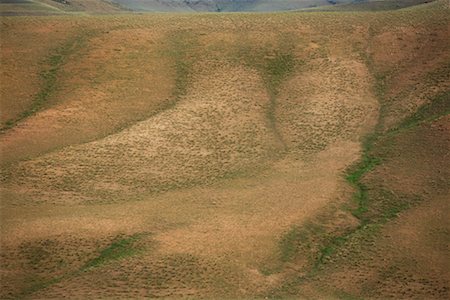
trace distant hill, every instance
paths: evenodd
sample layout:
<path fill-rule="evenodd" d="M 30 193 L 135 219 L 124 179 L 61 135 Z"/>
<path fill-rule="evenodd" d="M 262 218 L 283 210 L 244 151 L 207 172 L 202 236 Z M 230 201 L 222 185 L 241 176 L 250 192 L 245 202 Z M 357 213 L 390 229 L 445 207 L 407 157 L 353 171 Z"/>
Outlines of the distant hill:
<path fill-rule="evenodd" d="M 147 11 L 164 12 L 179 11 L 240 12 L 252 11 L 257 12 L 282 11 L 322 8 L 326 10 L 377 10 L 396 9 L 419 4 L 431 1 L 427 0 L 274 0 L 180 0 L 109 0 L 127 9 L 135 11 Z"/>
<path fill-rule="evenodd" d="M 59 14 L 69 12 L 78 12 L 101 13 L 115 13 L 126 10 L 124 8 L 113 2 L 100 0 L 0 0 L 0 15 L 40 15 Z"/>
<path fill-rule="evenodd" d="M 114 2 L 124 7 L 132 10 L 149 11 L 203 11 L 228 12 L 251 11 L 275 11 L 296 10 L 310 7 L 314 7 L 335 4 L 336 2 L 343 3 L 348 3 L 352 1 L 348 0 L 341 0 L 337 1 L 333 0 L 280 0 L 276 1 L 264 0 L 111 0 Z"/>
<path fill-rule="evenodd" d="M 365 10 L 381 10 L 398 9 L 431 1 L 429 0 L 274 0 L 276 1 L 268 0 L 0 0 L 0 15 L 39 15 L 58 14 L 70 12 L 82 12 L 98 14 L 107 14 L 131 11 L 144 12 L 262 12 L 279 11 L 302 10 L 338 10 L 342 11 Z"/>

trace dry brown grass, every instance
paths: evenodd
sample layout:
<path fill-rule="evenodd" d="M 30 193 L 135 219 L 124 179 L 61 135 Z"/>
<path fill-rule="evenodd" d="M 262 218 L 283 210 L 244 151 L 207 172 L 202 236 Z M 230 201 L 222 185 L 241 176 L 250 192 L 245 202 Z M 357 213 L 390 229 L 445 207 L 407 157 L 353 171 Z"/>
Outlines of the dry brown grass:
<path fill-rule="evenodd" d="M 320 289 L 324 295 L 344 296 L 355 295 L 371 298 L 388 298 L 403 299 L 420 298 L 445 299 L 449 296 L 448 280 L 449 276 L 448 243 L 449 222 L 447 216 L 449 211 L 448 198 L 450 187 L 447 180 L 450 176 L 448 172 L 449 166 L 446 153 L 449 146 L 448 132 L 449 120 L 448 115 L 436 121 L 408 130 L 388 139 L 378 150 L 383 153 L 386 162 L 369 174 L 364 180 L 368 186 L 372 202 L 369 212 L 375 216 L 381 213 L 395 215 L 394 220 L 385 224 L 369 225 L 349 237 L 345 244 L 326 260 L 325 266 L 316 274 L 314 281 L 305 281 L 299 286 L 313 295 Z M 406 211 L 400 207 L 410 207 Z M 415 161 L 414 165 L 406 162 Z M 398 151 L 402 151 L 402 155 L 398 155 Z"/>
<path fill-rule="evenodd" d="M 116 30 L 100 34 L 95 31 L 102 29 L 93 29 L 93 31 L 77 33 L 79 39 L 85 39 L 81 49 L 76 49 L 77 53 L 69 53 L 64 58 L 64 62 L 57 72 L 57 82 L 42 106 L 48 109 L 40 109 L 21 120 L 19 125 L 1 135 L 3 163 L 29 158 L 58 148 L 99 138 L 124 128 L 157 112 L 171 103 L 172 91 L 174 84 L 174 71 L 169 66 L 174 65 L 174 60 L 165 53 L 164 45 L 161 41 L 165 38 L 164 32 L 153 33 L 139 29 Z M 6 96 L 1 99 L 11 99 L 12 95 Z M 29 140 L 35 141 L 31 146 Z M 129 45 L 125 50 L 123 45 Z M 12 88 L 11 84 L 6 88 Z M 21 111 L 27 111 L 26 107 Z"/>
<path fill-rule="evenodd" d="M 83 46 L 65 54 L 67 59 L 58 67 L 55 84 L 43 105 L 2 132 L 1 243 L 1 298 L 106 298 L 181 297 L 242 298 L 274 295 L 342 298 L 347 295 L 377 297 L 406 297 L 418 295 L 442 298 L 449 294 L 440 263 L 445 261 L 444 245 L 448 224 L 443 213 L 445 206 L 448 159 L 442 157 L 448 143 L 448 117 L 419 126 L 373 147 L 386 160 L 361 180 L 372 188 L 368 196 L 378 200 L 380 191 L 390 190 L 407 200 L 420 193 L 422 202 L 393 221 L 373 224 L 374 232 L 356 231 L 361 220 L 350 214 L 352 189 L 342 174 L 367 150 L 360 145 L 364 136 L 376 129 L 382 135 L 403 123 L 403 119 L 446 89 L 448 57 L 444 47 L 447 17 L 437 4 L 419 9 L 384 13 L 172 15 L 4 18 L 2 29 L 9 38 L 2 43 L 2 63 L 12 76 L 2 88 L 2 106 L 7 107 L 8 119 L 14 119 L 29 108 L 42 88 L 39 74 L 51 52 L 78 36 Z M 323 259 L 319 268 L 316 260 L 327 240 L 355 229 L 349 243 Z M 47 30 L 45 46 L 28 47 L 31 56 L 17 61 L 11 52 L 43 37 L 39 30 Z M 383 201 L 373 201 L 365 217 L 374 219 L 387 207 Z M 33 77 L 26 93 L 16 89 L 24 72 Z M 19 30 L 27 33 L 29 40 L 12 40 Z M 298 242 L 292 228 L 308 235 Z M 11 99 L 23 95 L 23 105 L 15 105 Z M 283 248 L 286 240 L 295 244 L 287 250 Z M 411 56 L 414 47 L 425 47 Z M 382 51 L 391 46 L 392 56 Z M 429 261 L 423 252 L 431 253 Z"/>

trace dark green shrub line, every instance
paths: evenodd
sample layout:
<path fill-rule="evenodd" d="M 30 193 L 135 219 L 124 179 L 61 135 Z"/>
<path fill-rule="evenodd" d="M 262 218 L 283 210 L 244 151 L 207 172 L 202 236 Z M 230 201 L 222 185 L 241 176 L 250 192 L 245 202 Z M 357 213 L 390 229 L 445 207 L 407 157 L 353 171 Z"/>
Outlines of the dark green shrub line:
<path fill-rule="evenodd" d="M 352 211 L 352 214 L 357 218 L 364 224 L 368 221 L 364 216 L 364 213 L 368 211 L 368 198 L 367 187 L 361 180 L 363 176 L 375 168 L 376 166 L 381 164 L 381 158 L 373 156 L 368 154 L 372 147 L 368 146 L 364 151 L 362 159 L 358 164 L 354 170 L 347 174 L 346 179 L 356 190 L 353 196 L 354 201 L 357 203 L 357 208 Z"/>
<path fill-rule="evenodd" d="M 168 102 L 164 103 L 153 112 L 117 128 L 112 132 L 103 135 L 92 140 L 88 140 L 80 143 L 72 144 L 72 146 L 86 144 L 112 134 L 117 133 L 129 128 L 137 123 L 148 119 L 162 112 L 173 108 L 178 102 L 182 96 L 186 94 L 189 83 L 189 79 L 192 69 L 192 65 L 194 60 L 193 56 L 189 54 L 195 44 L 195 37 L 186 31 L 178 31 L 167 36 L 167 40 L 169 40 L 169 47 L 161 49 L 161 54 L 170 56 L 173 60 L 173 64 L 172 66 L 175 70 L 175 86 L 173 89 L 171 97 Z M 13 121 L 9 121 L 7 126 L 0 128 L 0 133 L 15 126 L 20 121 L 26 118 L 26 117 Z M 98 33 L 92 32 L 87 35 L 79 37 L 81 40 L 77 48 L 72 50 L 67 56 L 73 53 L 82 46 L 88 35 L 91 36 Z M 66 146 L 57 147 L 48 152 L 44 153 L 46 154 L 59 151 Z M 66 57 L 59 55 L 61 58 L 61 64 L 65 63 Z M 128 28 L 125 26 L 117 26 L 113 30 Z M 4 169 L 7 169 L 7 166 L 3 165 Z M 56 71 L 54 75 L 56 80 Z M 56 81 L 53 86 L 56 87 Z M 58 58 L 53 59 L 57 60 Z"/>
<path fill-rule="evenodd" d="M 168 38 L 170 42 L 170 49 L 168 49 L 167 54 L 170 55 L 174 62 L 175 74 L 175 86 L 172 95 L 174 103 L 178 101 L 180 97 L 186 94 L 189 83 L 189 77 L 191 73 L 194 58 L 188 53 L 192 51 L 195 41 L 195 37 L 187 31 L 179 31 L 172 33 Z"/>
<path fill-rule="evenodd" d="M 248 37 L 244 33 L 241 37 L 241 39 L 237 44 L 236 52 L 234 56 L 236 59 L 235 63 L 239 65 L 243 62 L 247 66 L 257 71 L 260 75 L 270 99 L 266 112 L 267 122 L 273 133 L 275 138 L 279 142 L 282 149 L 277 151 L 277 155 L 285 152 L 287 147 L 281 133 L 278 128 L 276 117 L 277 99 L 279 95 L 281 85 L 293 74 L 297 66 L 303 63 L 296 59 L 293 53 L 295 43 L 292 37 L 283 32 L 278 38 L 279 42 L 276 48 L 269 46 L 262 45 L 255 47 L 252 43 L 248 41 Z"/>
<path fill-rule="evenodd" d="M 49 287 L 60 282 L 64 279 L 68 277 L 69 276 L 60 276 L 47 280 L 39 280 L 34 283 L 29 287 L 21 292 L 20 294 L 16 295 L 16 299 L 24 299 L 33 294 L 41 290 Z"/>
<path fill-rule="evenodd" d="M 360 226 L 344 235 L 335 237 L 326 245 L 320 250 L 320 254 L 316 262 L 315 267 L 319 267 L 327 257 L 332 255 L 338 247 L 342 246 L 350 237 L 364 230 L 368 226 L 376 226 L 381 225 L 396 217 L 400 212 L 409 208 L 411 204 L 405 203 L 395 204 L 393 203 L 383 208 L 378 217 L 368 217 L 365 215 L 369 210 L 370 203 L 366 185 L 361 180 L 363 176 L 372 170 L 383 161 L 381 158 L 372 155 L 375 144 L 375 140 L 379 140 L 385 137 L 399 134 L 401 131 L 413 128 L 418 126 L 424 122 L 430 122 L 446 115 L 450 115 L 450 92 L 448 91 L 433 98 L 431 102 L 420 107 L 415 114 L 407 118 L 397 127 L 392 129 L 386 133 L 369 137 L 365 145 L 362 159 L 355 169 L 349 172 L 346 177 L 347 181 L 356 188 L 353 198 L 357 201 L 357 208 L 352 211 L 353 215 L 360 220 Z"/>
<path fill-rule="evenodd" d="M 442 93 L 436 96 L 428 103 L 420 107 L 416 112 L 416 113 L 408 117 L 395 128 L 391 129 L 388 134 L 395 134 L 399 131 L 412 128 L 417 126 L 424 122 L 428 122 L 433 121 L 443 116 L 450 114 L 450 90 Z"/>
<path fill-rule="evenodd" d="M 401 212 L 420 202 L 420 197 L 411 198 L 393 194 L 389 191 L 379 191 L 373 200 L 381 207 L 371 207 L 371 202 L 369 198 L 369 188 L 362 180 L 365 175 L 381 164 L 383 160 L 375 154 L 375 150 L 385 138 L 391 138 L 405 130 L 412 129 L 426 122 L 431 122 L 445 115 L 450 115 L 450 91 L 446 91 L 431 99 L 429 104 L 424 105 L 417 110 L 415 114 L 407 118 L 396 127 L 386 132 L 381 131 L 381 126 L 385 111 L 382 104 L 380 111 L 379 121 L 374 132 L 366 138 L 363 144 L 363 152 L 361 160 L 356 164 L 348 169 L 344 179 L 355 188 L 353 199 L 356 203 L 356 208 L 350 211 L 360 222 L 358 226 L 341 234 L 326 234 L 326 224 L 321 224 L 321 228 L 310 229 L 303 227 L 293 227 L 279 243 L 281 264 L 292 262 L 299 250 L 299 245 L 303 245 L 304 250 L 311 252 L 305 255 L 309 255 L 310 267 L 305 275 L 293 279 L 274 292 L 276 293 L 286 291 L 304 281 L 315 276 L 333 255 L 345 250 L 348 243 L 361 243 L 374 239 L 383 225 L 396 217 Z M 384 76 L 378 76 L 375 88 L 379 98 L 384 96 Z M 384 200 L 385 203 L 378 203 L 377 199 Z M 316 245 L 310 244 L 317 240 Z M 321 238 L 314 238 L 320 234 Z"/>
<path fill-rule="evenodd" d="M 136 234 L 129 237 L 118 238 L 114 241 L 107 247 L 102 250 L 97 257 L 87 262 L 80 270 L 83 271 L 100 266 L 107 263 L 111 261 L 117 260 L 132 256 L 139 252 L 140 249 L 135 247 L 135 242 L 139 240 L 142 235 L 140 234 Z"/>
<path fill-rule="evenodd" d="M 132 122 L 118 128 L 115 131 L 108 134 L 109 135 L 120 132 L 136 124 L 136 123 L 144 121 L 165 111 L 172 109 L 187 92 L 190 81 L 190 77 L 192 70 L 192 66 L 195 59 L 193 54 L 191 53 L 196 41 L 195 37 L 187 31 L 181 30 L 169 34 L 165 37 L 169 42 L 169 47 L 160 49 L 160 54 L 168 56 L 171 60 L 172 65 L 171 66 L 175 71 L 175 83 L 170 97 L 167 102 L 161 104 L 156 110 L 137 119 Z"/>
<path fill-rule="evenodd" d="M 316 270 L 321 265 L 325 263 L 325 259 L 335 253 L 338 247 L 342 246 L 348 239 L 351 233 L 347 233 L 347 234 L 342 236 L 338 236 L 332 239 L 328 244 L 328 245 L 320 249 L 320 251 L 317 260 L 315 261 L 313 269 Z"/>
<path fill-rule="evenodd" d="M 284 81 L 293 71 L 296 63 L 295 59 L 291 53 L 287 52 L 276 52 L 275 56 L 271 58 L 266 58 L 264 64 L 264 71 L 263 69 L 266 85 L 269 91 L 272 95 L 277 96 L 279 92 L 279 87 Z"/>
<path fill-rule="evenodd" d="M 282 145 L 285 151 L 287 147 L 286 144 L 278 128 L 276 118 L 277 98 L 280 86 L 293 72 L 296 64 L 296 60 L 291 53 L 277 52 L 274 58 L 266 59 L 265 60 L 263 68 L 263 76 L 265 84 L 270 96 L 270 102 L 267 111 L 267 118 L 272 129 L 277 139 Z"/>
<path fill-rule="evenodd" d="M 120 132 L 136 124 L 136 123 L 144 121 L 165 111 L 172 109 L 186 93 L 190 82 L 190 78 L 192 70 L 192 66 L 195 59 L 192 50 L 196 42 L 195 36 L 194 36 L 187 31 L 181 30 L 171 33 L 165 37 L 169 42 L 169 46 L 165 48 L 160 49 L 160 54 L 168 56 L 171 60 L 172 65 L 171 66 L 175 71 L 175 83 L 170 98 L 166 102 L 159 105 L 157 109 L 135 120 L 116 129 L 113 132 L 106 134 L 109 135 Z"/>

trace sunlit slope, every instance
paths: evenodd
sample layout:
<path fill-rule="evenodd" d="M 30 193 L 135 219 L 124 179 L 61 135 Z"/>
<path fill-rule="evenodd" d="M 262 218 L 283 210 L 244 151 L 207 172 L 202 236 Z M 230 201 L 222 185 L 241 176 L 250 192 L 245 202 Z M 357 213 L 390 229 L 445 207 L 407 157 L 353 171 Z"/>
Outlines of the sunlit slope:
<path fill-rule="evenodd" d="M 446 154 L 448 147 L 449 80 L 448 17 L 445 1 L 413 8 L 385 13 L 345 13 L 219 14 L 57 17 L 4 17 L 2 30 L 11 38 L 2 44 L 3 80 L 19 85 L 20 74 L 28 74 L 33 80 L 19 107 L 14 100 L 21 91 L 2 84 L 2 105 L 8 113 L 0 138 L 2 150 L 1 298 L 92 298 L 185 297 L 237 298 L 250 297 L 307 297 L 316 298 L 432 296 L 439 299 L 448 297 L 445 244 L 448 225 L 445 220 L 450 173 Z M 17 49 L 29 49 L 33 59 L 17 62 L 12 54 Z M 31 40 L 39 40 L 46 31 L 51 38 L 45 46 L 32 46 Z M 16 41 L 11 37 L 24 29 L 31 38 Z"/>
<path fill-rule="evenodd" d="M 312 43 L 298 43 L 297 39 L 304 39 L 305 25 L 300 24 L 297 32 L 286 32 L 279 24 L 280 33 L 268 35 L 260 31 L 239 34 L 217 16 L 202 19 L 199 15 L 200 24 L 187 24 L 192 18 L 179 18 L 166 35 L 168 45 L 157 52 L 158 58 L 150 56 L 152 44 L 148 45 L 144 29 L 122 29 L 99 36 L 86 37 L 89 51 L 78 51 L 75 59 L 61 65 L 60 90 L 49 96 L 45 104 L 51 107 L 33 113 L 2 135 L 6 162 L 34 156 L 64 146 L 85 141 L 112 131 L 130 120 L 144 116 L 155 100 L 172 103 L 168 110 L 117 133 L 90 143 L 54 151 L 44 156 L 11 166 L 9 182 L 15 185 L 33 184 L 33 193 L 66 192 L 80 200 L 100 201 L 96 198 L 102 193 L 110 201 L 124 193 L 141 197 L 142 193 L 161 191 L 194 184 L 213 182 L 220 178 L 265 168 L 267 164 L 283 155 L 297 152 L 301 155 L 317 152 L 336 142 L 349 141 L 356 143 L 375 123 L 377 103 L 371 91 L 371 79 L 366 66 L 346 48 L 339 61 L 327 58 L 323 52 L 328 46 L 310 47 Z M 116 42 L 142 44 L 142 51 L 116 48 Z M 164 95 L 158 96 L 165 79 L 173 77 L 172 93 L 168 84 Z M 224 33 L 218 34 L 206 27 L 209 21 L 217 22 Z M 172 74 L 154 68 L 151 63 L 143 63 L 145 58 L 157 63 L 156 67 L 175 69 Z M 105 53 L 107 60 L 100 56 L 94 60 L 95 51 Z M 247 22 L 234 15 L 234 20 L 244 26 Z M 42 137 L 30 147 L 31 136 Z M 161 64 L 159 57 L 167 57 L 167 64 Z M 139 82 L 148 85 L 140 90 Z M 80 79 L 72 74 L 85 74 Z M 90 19 L 86 19 L 86 24 L 94 24 Z M 306 85 L 303 89 L 299 86 L 300 81 Z M 250 22 L 259 21 L 256 15 Z M 335 94 L 337 87 L 343 92 Z M 108 65 L 115 57 L 116 63 Z"/>
<path fill-rule="evenodd" d="M 143 119 L 172 104 L 177 96 L 175 87 L 177 64 L 182 57 L 167 50 L 174 43 L 183 43 L 165 35 L 163 30 L 151 32 L 140 29 L 124 29 L 108 33 L 109 28 L 103 21 L 80 29 L 81 24 L 74 19 L 66 22 L 64 29 L 55 30 L 55 39 L 66 37 L 66 41 L 49 42 L 42 51 L 50 51 L 49 57 L 39 58 L 38 47 L 31 48 L 41 39 L 41 34 L 31 33 L 27 39 L 17 40 L 2 49 L 5 59 L 4 78 L 8 84 L 4 86 L 2 99 L 5 103 L 2 140 L 3 164 L 44 153 L 48 151 L 75 143 L 80 143 L 104 136 L 128 126 L 138 120 Z M 33 62 L 26 65 L 15 59 L 14 50 L 25 51 L 36 48 Z M 26 89 L 18 88 L 25 72 L 30 79 Z M 26 20 L 18 20 L 17 24 L 30 23 Z M 40 90 L 32 86 L 41 83 Z M 40 71 L 35 70 L 38 66 L 43 67 Z M 40 21 L 33 26 L 40 26 Z M 62 27 L 64 22 L 59 21 Z"/>

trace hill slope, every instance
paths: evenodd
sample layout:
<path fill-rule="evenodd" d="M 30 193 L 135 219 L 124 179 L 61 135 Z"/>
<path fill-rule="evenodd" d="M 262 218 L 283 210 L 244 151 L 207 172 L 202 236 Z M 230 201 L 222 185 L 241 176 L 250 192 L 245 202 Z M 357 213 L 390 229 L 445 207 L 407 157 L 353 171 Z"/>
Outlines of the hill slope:
<path fill-rule="evenodd" d="M 279 297 L 284 298 L 448 298 L 449 224 L 448 219 L 450 124 L 448 2 L 442 1 L 389 12 L 333 12 L 253 14 L 203 14 L 81 15 L 1 17 L 1 146 L 0 298 L 138 298 L 142 297 L 247 298 Z"/>
<path fill-rule="evenodd" d="M 49 15 L 69 13 L 78 13 L 82 12 L 97 13 L 117 13 L 124 10 L 124 8 L 115 3 L 101 0 L 69 0 L 65 1 L 59 0 L 0 0 L 0 15 L 8 16 L 25 15 Z"/>

